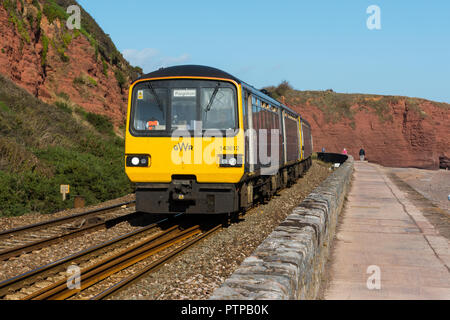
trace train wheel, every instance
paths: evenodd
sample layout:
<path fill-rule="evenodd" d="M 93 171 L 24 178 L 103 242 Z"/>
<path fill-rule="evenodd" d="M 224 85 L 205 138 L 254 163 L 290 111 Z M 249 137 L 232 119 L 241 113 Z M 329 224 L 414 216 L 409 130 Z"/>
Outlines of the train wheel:
<path fill-rule="evenodd" d="M 231 225 L 232 221 L 232 217 L 230 213 L 225 214 L 221 215 L 222 226 L 223 228 L 227 228 Z"/>

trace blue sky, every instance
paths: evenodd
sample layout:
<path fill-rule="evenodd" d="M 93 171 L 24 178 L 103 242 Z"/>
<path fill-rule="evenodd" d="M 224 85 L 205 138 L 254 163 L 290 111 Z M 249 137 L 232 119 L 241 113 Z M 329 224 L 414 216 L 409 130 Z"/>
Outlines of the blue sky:
<path fill-rule="evenodd" d="M 269 85 L 276 85 L 286 79 L 297 90 L 323 90 L 330 89 L 345 93 L 369 93 L 418 97 L 439 101 L 450 102 L 450 1 L 356 0 L 304 1 L 300 0 L 260 1 L 242 0 L 213 1 L 199 0 L 192 1 L 120 0 L 79 0 L 80 4 L 93 16 L 106 33 L 110 34 L 117 47 L 132 64 L 141 66 L 147 73 L 160 67 L 187 64 L 198 64 L 216 67 L 228 72 L 258 88 Z M 381 30 L 369 30 L 366 23 L 370 16 L 366 11 L 370 5 L 377 5 L 381 11 Z"/>

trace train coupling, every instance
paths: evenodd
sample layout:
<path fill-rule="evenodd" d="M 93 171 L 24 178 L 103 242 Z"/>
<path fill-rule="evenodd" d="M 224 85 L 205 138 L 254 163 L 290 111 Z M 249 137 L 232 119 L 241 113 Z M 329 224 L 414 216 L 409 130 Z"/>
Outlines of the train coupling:
<path fill-rule="evenodd" d="M 193 181 L 191 180 L 174 180 L 170 187 L 169 193 L 173 196 L 170 197 L 175 201 L 185 201 L 194 200 L 193 191 Z"/>

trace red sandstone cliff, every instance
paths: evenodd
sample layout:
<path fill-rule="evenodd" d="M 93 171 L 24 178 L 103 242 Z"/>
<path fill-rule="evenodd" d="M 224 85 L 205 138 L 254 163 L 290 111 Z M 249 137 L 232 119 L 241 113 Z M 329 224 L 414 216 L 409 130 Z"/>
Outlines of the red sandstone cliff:
<path fill-rule="evenodd" d="M 450 168 L 450 105 L 438 104 L 424 100 L 418 100 L 414 107 L 408 105 L 409 98 L 397 98 L 394 103 L 387 103 L 381 115 L 370 108 L 357 103 L 350 105 L 352 117 L 343 117 L 337 121 L 332 121 L 326 117 L 326 113 L 315 105 L 309 103 L 303 104 L 297 104 L 293 101 L 287 101 L 289 105 L 311 123 L 314 137 L 314 151 L 321 151 L 323 147 L 329 152 L 339 153 L 345 148 L 357 159 L 359 159 L 359 150 L 363 146 L 366 151 L 367 158 L 371 161 L 385 166 L 396 167 L 414 167 L 428 169 Z"/>
<path fill-rule="evenodd" d="M 60 100 L 83 108 L 88 111 L 108 116 L 118 125 L 123 123 L 126 113 L 127 91 L 126 87 L 131 79 L 130 70 L 132 69 L 115 48 L 113 44 L 102 42 L 83 28 L 82 32 L 68 30 L 63 19 L 53 18 L 54 15 L 64 15 L 65 7 L 59 7 L 55 1 L 9 0 L 0 3 L 0 73 L 6 76 L 35 96 L 47 102 L 54 102 Z M 118 74 L 123 75 L 124 84 L 119 83 Z M 104 47 L 114 47 L 108 52 Z M 58 1 L 67 5 L 70 1 Z M 98 27 L 91 19 L 90 24 Z"/>
<path fill-rule="evenodd" d="M 322 91 L 301 91 L 295 90 L 285 81 L 277 87 L 269 87 L 265 88 L 273 97 L 282 101 L 298 112 L 311 124 L 314 138 L 314 151 L 319 152 L 324 148 L 327 152 L 340 153 L 345 148 L 358 160 L 360 147 L 365 148 L 367 158 L 371 161 L 385 166 L 400 167 L 414 167 L 428 169 L 450 168 L 450 104 L 430 101 L 424 99 L 394 96 L 387 96 L 363 94 L 346 94 L 336 93 L 332 90 Z"/>

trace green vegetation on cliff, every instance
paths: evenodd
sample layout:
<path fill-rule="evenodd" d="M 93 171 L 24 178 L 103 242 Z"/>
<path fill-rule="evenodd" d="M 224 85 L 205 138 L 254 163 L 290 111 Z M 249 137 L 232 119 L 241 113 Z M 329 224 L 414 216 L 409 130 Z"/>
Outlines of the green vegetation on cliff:
<path fill-rule="evenodd" d="M 0 0 L 0 4 L 7 12 L 9 17 L 9 21 L 14 25 L 23 43 L 30 44 L 32 40 L 30 35 L 36 35 L 35 41 L 41 41 L 43 48 L 41 55 L 42 65 L 46 66 L 49 44 L 53 47 L 63 61 L 68 63 L 70 59 L 66 54 L 67 49 L 73 39 L 80 36 L 85 36 L 95 50 L 96 58 L 102 61 L 105 75 L 110 65 L 114 69 L 116 74 L 120 74 L 128 77 L 131 81 L 143 73 L 141 67 L 133 67 L 125 60 L 112 41 L 109 35 L 105 34 L 98 24 L 95 21 L 75 0 L 33 0 L 31 5 L 25 4 L 22 0 L 20 3 L 15 0 Z M 81 28 L 78 30 L 68 30 L 65 24 L 70 15 L 65 11 L 71 5 L 78 5 L 81 10 Z M 44 16 L 51 25 L 59 21 L 58 31 L 51 39 L 44 31 L 41 27 L 41 21 Z M 117 83 L 122 90 L 123 83 Z M 29 8 L 24 10 L 25 5 Z"/>
<path fill-rule="evenodd" d="M 53 2 L 60 8 L 67 8 L 71 5 L 76 5 L 80 6 L 82 18 L 81 21 L 81 28 L 80 32 L 90 39 L 91 43 L 96 49 L 102 61 L 105 61 L 117 68 L 117 72 L 121 72 L 121 70 L 132 79 L 135 79 L 144 72 L 140 67 L 134 67 L 129 64 L 127 60 L 125 60 L 114 44 L 109 35 L 105 34 L 101 28 L 91 16 L 74 0 L 45 0 Z"/>
<path fill-rule="evenodd" d="M 94 204 L 125 195 L 133 191 L 133 187 L 124 173 L 124 141 L 113 133 L 113 126 L 107 118 L 83 111 L 75 111 L 67 104 L 61 101 L 56 105 L 45 104 L 0 75 L 0 216 L 10 216 L 33 212 L 49 213 L 68 208 L 73 207 L 73 195 L 85 196 L 87 204 Z M 70 184 L 72 197 L 64 203 L 58 189 L 60 184 Z"/>

